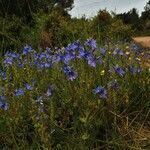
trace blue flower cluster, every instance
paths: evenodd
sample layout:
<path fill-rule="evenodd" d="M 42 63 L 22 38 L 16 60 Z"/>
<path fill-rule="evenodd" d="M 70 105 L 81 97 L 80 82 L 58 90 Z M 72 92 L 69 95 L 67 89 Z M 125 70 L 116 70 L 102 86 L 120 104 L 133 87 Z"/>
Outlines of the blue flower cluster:
<path fill-rule="evenodd" d="M 26 83 L 24 84 L 22 88 L 19 88 L 14 91 L 14 94 L 16 97 L 26 95 L 24 94 L 28 91 L 32 91 L 34 87 L 35 82 L 30 83 L 32 84 Z"/>
<path fill-rule="evenodd" d="M 126 55 L 126 53 L 123 49 L 119 48 L 115 48 L 111 50 L 111 51 L 106 48 L 102 47 L 103 48 L 98 48 L 96 41 L 96 40 L 92 39 L 88 39 L 84 44 L 81 44 L 80 41 L 76 41 L 73 43 L 64 48 L 59 48 L 53 49 L 47 48 L 44 50 L 35 51 L 31 46 L 27 45 L 23 48 L 23 53 L 8 52 L 5 54 L 3 62 L 3 68 L 5 69 L 0 71 L 0 77 L 3 81 L 7 79 L 7 75 L 6 70 L 14 66 L 18 68 L 18 69 L 23 68 L 27 66 L 37 68 L 37 70 L 44 70 L 53 68 L 56 64 L 60 63 L 61 65 L 61 69 L 60 69 L 65 76 L 69 81 L 73 81 L 78 77 L 78 73 L 74 69 L 71 63 L 81 59 L 85 62 L 86 62 L 88 66 L 92 68 L 96 68 L 98 65 L 107 66 L 104 64 L 106 60 L 111 61 L 112 58 L 114 58 L 120 59 L 123 57 L 128 58 L 128 52 Z M 119 76 L 116 76 L 122 78 L 127 74 L 125 73 L 129 72 L 134 75 L 141 72 L 141 70 L 139 67 L 131 65 L 126 66 L 122 66 L 124 65 L 115 61 L 115 64 L 114 61 L 110 67 L 109 64 L 107 69 L 109 74 L 113 73 Z M 25 83 L 23 87 L 19 88 L 14 91 L 14 94 L 16 97 L 26 95 L 24 94 L 28 91 L 32 91 L 34 88 L 34 84 Z M 106 89 L 102 86 L 97 86 L 93 91 L 94 93 L 99 95 L 100 97 L 105 99 L 108 98 L 108 94 Z M 114 79 L 108 83 L 108 87 L 112 87 L 114 89 L 119 89 L 119 84 L 117 80 L 118 79 Z M 2 95 L 0 98 L 0 107 L 6 110 L 8 109 L 8 105 L 5 100 L 5 99 Z M 46 91 L 45 96 L 50 97 L 52 94 L 52 90 L 50 86 Z M 138 49 L 135 45 L 134 45 L 133 44 L 133 48 L 137 53 Z M 41 96 L 40 98 L 37 98 L 37 101 L 43 100 Z M 113 55 L 111 59 L 110 54 Z M 116 57 L 117 56 L 121 56 L 121 58 L 120 57 Z"/>

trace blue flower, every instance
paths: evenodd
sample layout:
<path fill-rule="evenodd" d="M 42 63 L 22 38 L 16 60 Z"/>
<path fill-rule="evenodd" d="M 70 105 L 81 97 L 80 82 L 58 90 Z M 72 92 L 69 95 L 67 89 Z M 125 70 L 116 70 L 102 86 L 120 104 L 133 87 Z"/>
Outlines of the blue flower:
<path fill-rule="evenodd" d="M 98 86 L 93 90 L 94 94 L 97 94 L 101 97 L 99 98 L 103 98 L 106 99 L 107 97 L 107 92 L 105 88 L 101 86 Z"/>
<path fill-rule="evenodd" d="M 93 67 L 96 67 L 96 59 L 94 57 L 90 56 L 88 58 L 87 56 L 88 64 L 89 65 Z"/>
<path fill-rule="evenodd" d="M 85 45 L 87 45 L 91 47 L 92 49 L 96 49 L 97 47 L 96 40 L 92 39 L 88 39 L 85 43 Z"/>
<path fill-rule="evenodd" d="M 84 58 L 87 52 L 83 49 L 80 49 L 79 52 L 78 56 L 76 57 L 80 58 Z"/>
<path fill-rule="evenodd" d="M 32 52 L 32 47 L 28 45 L 26 45 L 23 50 L 23 54 L 25 55 L 31 52 Z"/>
<path fill-rule="evenodd" d="M 77 41 L 73 43 L 68 45 L 65 49 L 67 52 L 73 51 L 78 48 L 80 43 L 78 42 L 80 41 Z"/>
<path fill-rule="evenodd" d="M 5 66 L 9 66 L 13 64 L 13 57 L 7 57 L 3 60 L 5 61 L 3 62 Z"/>
<path fill-rule="evenodd" d="M 131 64 L 129 67 L 129 71 L 133 74 L 135 74 L 141 72 L 141 69 L 133 66 Z"/>
<path fill-rule="evenodd" d="M 114 67 L 115 72 L 119 75 L 123 77 L 125 75 L 125 71 L 120 67 L 117 65 Z"/>
<path fill-rule="evenodd" d="M 23 68 L 24 67 L 24 63 L 23 65 L 20 61 L 17 65 L 18 68 Z"/>
<path fill-rule="evenodd" d="M 45 68 L 44 64 L 39 63 L 38 62 L 37 67 L 41 69 L 41 68 Z"/>
<path fill-rule="evenodd" d="M 106 53 L 106 49 L 104 48 L 100 48 L 100 53 L 103 55 L 107 54 Z"/>
<path fill-rule="evenodd" d="M 83 58 L 87 60 L 91 57 L 92 57 L 92 54 L 90 52 L 83 50 L 79 50 L 79 53 L 78 58 Z"/>
<path fill-rule="evenodd" d="M 47 53 L 51 53 L 52 52 L 50 48 L 48 47 L 46 47 L 46 51 Z"/>
<path fill-rule="evenodd" d="M 25 93 L 24 89 L 20 88 L 16 90 L 15 91 L 15 96 L 21 96 L 25 94 Z"/>
<path fill-rule="evenodd" d="M 124 54 L 123 50 L 122 50 L 118 48 L 116 48 L 113 52 L 114 55 L 118 55 L 117 54 L 121 56 L 125 55 Z"/>
<path fill-rule="evenodd" d="M 64 66 L 63 70 L 69 81 L 70 80 L 72 81 L 76 79 L 77 75 L 77 73 L 72 70 L 69 66 L 65 67 Z"/>
<path fill-rule="evenodd" d="M 19 58 L 20 55 L 18 53 L 12 52 L 6 52 L 5 57 L 10 57 L 14 59 L 17 58 Z"/>
<path fill-rule="evenodd" d="M 139 46 L 137 44 L 133 43 L 132 47 L 134 51 L 138 52 L 139 48 Z"/>
<path fill-rule="evenodd" d="M 61 61 L 62 54 L 55 54 L 54 56 L 53 54 L 52 60 L 52 64 L 56 63 L 60 61 Z"/>
<path fill-rule="evenodd" d="M 34 89 L 33 88 L 30 84 L 26 83 L 25 86 L 26 89 L 30 91 Z"/>
<path fill-rule="evenodd" d="M 1 70 L 0 71 L 0 78 L 1 76 L 3 80 L 6 80 L 7 78 L 6 72 Z"/>
<path fill-rule="evenodd" d="M 117 80 L 113 80 L 109 82 L 108 85 L 108 86 L 113 88 L 114 90 L 118 90 L 119 88 L 119 82 L 118 84 Z"/>
<path fill-rule="evenodd" d="M 73 53 L 68 53 L 64 55 L 63 58 L 63 62 L 66 64 L 68 64 L 70 60 L 75 59 L 75 54 Z"/>
<path fill-rule="evenodd" d="M 7 102 L 6 101 L 5 97 L 4 96 L 0 96 L 0 108 L 6 111 L 7 109 L 8 111 L 9 106 Z"/>
<path fill-rule="evenodd" d="M 6 52 L 5 57 L 7 57 L 18 58 L 19 56 L 19 54 L 15 52 Z"/>
<path fill-rule="evenodd" d="M 46 68 L 50 68 L 51 66 L 51 64 L 47 62 L 45 63 L 44 64 L 45 69 Z"/>
<path fill-rule="evenodd" d="M 46 54 L 47 53 L 43 52 L 39 54 L 38 55 L 38 59 L 41 60 L 46 58 Z"/>

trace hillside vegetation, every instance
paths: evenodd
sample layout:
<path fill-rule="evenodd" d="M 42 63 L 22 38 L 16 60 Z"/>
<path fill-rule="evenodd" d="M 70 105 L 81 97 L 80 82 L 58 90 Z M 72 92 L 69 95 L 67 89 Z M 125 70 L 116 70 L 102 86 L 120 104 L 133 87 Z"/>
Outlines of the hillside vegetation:
<path fill-rule="evenodd" d="M 147 3 L 146 8 L 139 20 L 143 20 L 141 24 L 144 28 L 135 25 L 134 19 L 137 11 L 133 10 L 127 13 L 121 15 L 111 14 L 106 10 L 100 10 L 95 17 L 88 19 L 84 17 L 79 19 L 71 17 L 67 12 L 73 7 L 73 0 L 53 1 L 42 0 L 24 1 L 19 2 L 15 0 L 10 1 L 2 0 L 0 8 L 0 49 L 1 47 L 0 63 L 0 149 L 5 150 L 9 149 L 16 150 L 35 150 L 103 150 L 138 150 L 150 148 L 150 69 L 145 64 L 150 57 L 149 53 L 149 49 L 142 47 L 134 42 L 131 37 L 136 34 L 143 34 L 149 30 L 147 13 L 149 13 L 149 2 Z M 123 15 L 130 16 L 131 22 L 124 22 Z"/>

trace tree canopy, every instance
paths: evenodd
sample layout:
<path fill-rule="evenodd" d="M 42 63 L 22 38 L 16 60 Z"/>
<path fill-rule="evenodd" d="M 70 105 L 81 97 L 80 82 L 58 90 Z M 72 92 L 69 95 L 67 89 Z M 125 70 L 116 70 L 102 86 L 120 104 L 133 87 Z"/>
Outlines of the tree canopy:
<path fill-rule="evenodd" d="M 149 1 L 149 3 L 148 1 L 144 9 L 145 9 L 144 13 L 143 11 L 142 14 L 141 18 L 144 20 L 150 20 L 150 0 Z"/>
<path fill-rule="evenodd" d="M 66 10 L 71 9 L 73 4 L 74 0 L 20 0 L 22 1 L 16 0 L 0 0 L 0 15 L 1 17 L 12 16 L 14 15 L 18 17 L 23 18 L 24 21 L 29 22 L 32 20 L 33 16 L 33 14 L 38 12 L 41 11 L 47 12 L 53 8 L 53 7 L 57 6 L 61 7 Z"/>

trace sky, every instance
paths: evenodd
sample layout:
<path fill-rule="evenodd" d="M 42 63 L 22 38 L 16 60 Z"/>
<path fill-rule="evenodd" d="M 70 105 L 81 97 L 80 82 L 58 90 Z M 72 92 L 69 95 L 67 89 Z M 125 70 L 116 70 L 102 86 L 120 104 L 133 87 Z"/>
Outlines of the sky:
<path fill-rule="evenodd" d="M 105 8 L 109 11 L 113 11 L 117 13 L 121 13 L 126 12 L 132 9 L 133 8 L 137 8 L 137 9 L 140 15 L 142 11 L 143 11 L 145 6 L 148 1 L 149 0 L 74 0 L 74 7 L 70 12 L 70 13 L 72 16 L 73 17 L 82 17 L 84 14 L 87 17 L 91 17 L 95 16 L 100 9 L 105 9 Z"/>

